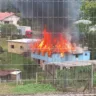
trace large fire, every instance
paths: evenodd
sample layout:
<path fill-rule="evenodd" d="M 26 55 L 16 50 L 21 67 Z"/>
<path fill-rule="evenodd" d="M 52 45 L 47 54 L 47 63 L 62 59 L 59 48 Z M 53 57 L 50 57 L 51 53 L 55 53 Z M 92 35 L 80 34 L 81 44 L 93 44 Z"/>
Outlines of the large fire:
<path fill-rule="evenodd" d="M 42 53 L 40 54 L 45 55 L 45 53 L 49 54 L 47 55 L 50 56 L 54 53 L 59 53 L 61 56 L 62 58 L 64 55 L 64 53 L 70 53 L 68 52 L 73 53 L 71 52 L 75 51 L 75 46 L 66 39 L 64 37 L 62 34 L 63 33 L 58 33 L 57 35 L 53 37 L 52 33 L 48 32 L 47 33 L 46 27 L 43 32 L 43 34 L 44 36 L 42 40 L 38 41 L 33 44 L 31 44 L 31 45 L 32 52 L 37 52 L 38 54 Z"/>

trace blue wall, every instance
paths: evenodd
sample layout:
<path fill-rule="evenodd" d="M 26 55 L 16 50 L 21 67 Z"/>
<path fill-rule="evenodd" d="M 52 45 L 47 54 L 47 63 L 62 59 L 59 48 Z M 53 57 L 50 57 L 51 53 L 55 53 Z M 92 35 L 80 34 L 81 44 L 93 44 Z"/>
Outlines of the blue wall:
<path fill-rule="evenodd" d="M 47 62 L 58 62 L 71 61 L 83 61 L 90 60 L 90 51 L 86 51 L 82 54 L 76 54 L 78 55 L 73 54 L 70 54 L 66 53 L 63 58 L 62 56 L 61 58 L 60 54 L 54 54 L 50 57 L 49 58 L 47 54 L 44 55 L 46 56 L 39 55 L 35 53 L 31 53 L 31 57 L 37 59 L 43 60 Z"/>

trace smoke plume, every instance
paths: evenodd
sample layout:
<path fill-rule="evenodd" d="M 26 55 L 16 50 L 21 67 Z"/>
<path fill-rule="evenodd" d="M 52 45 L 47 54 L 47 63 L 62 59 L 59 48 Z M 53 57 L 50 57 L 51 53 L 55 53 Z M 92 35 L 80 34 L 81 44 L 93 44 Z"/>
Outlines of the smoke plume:
<path fill-rule="evenodd" d="M 77 31 L 79 30 L 72 28 L 73 24 L 73 22 L 77 20 L 79 16 L 80 10 L 80 0 L 10 0 L 13 4 L 15 7 L 19 8 L 20 11 L 22 15 L 22 18 L 28 18 L 37 19 L 38 23 L 39 21 L 41 25 L 42 23 L 42 27 L 47 26 L 47 30 L 50 32 L 55 32 L 53 33 L 59 32 L 63 32 L 68 35 L 69 34 L 71 34 L 72 38 L 72 39 L 78 41 L 76 40 L 80 37 L 79 36 Z M 3 0 L 2 0 L 0 1 L 7 2 Z M 32 23 L 34 23 L 33 21 Z"/>
<path fill-rule="evenodd" d="M 69 28 L 72 24 L 74 21 L 75 20 L 78 18 L 78 13 L 77 15 L 78 8 L 76 8 L 78 1 L 72 0 L 25 0 L 27 1 L 23 0 L 18 0 L 18 5 L 19 9 L 23 12 L 22 13 L 23 18 L 37 18 L 39 22 L 42 22 L 40 23 L 44 25 L 42 26 L 46 25 L 49 31 L 54 32 L 63 32 L 64 28 L 66 31 L 66 29 L 70 29 Z"/>

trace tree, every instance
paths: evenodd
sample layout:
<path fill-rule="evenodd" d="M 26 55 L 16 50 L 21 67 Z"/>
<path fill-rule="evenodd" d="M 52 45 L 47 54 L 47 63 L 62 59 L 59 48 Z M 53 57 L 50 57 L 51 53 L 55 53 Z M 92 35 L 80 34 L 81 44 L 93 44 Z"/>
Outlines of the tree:
<path fill-rule="evenodd" d="M 24 26 L 29 26 L 33 29 L 31 30 L 41 30 L 42 29 L 42 25 L 40 21 L 41 20 L 39 20 L 36 18 L 21 18 L 18 22 L 19 25 Z"/>
<path fill-rule="evenodd" d="M 81 10 L 83 14 L 82 18 L 92 21 L 93 25 L 96 24 L 96 1 L 94 0 L 88 0 L 90 1 L 86 0 L 88 1 L 83 2 L 81 9 Z"/>
<path fill-rule="evenodd" d="M 29 58 L 28 57 L 26 61 L 26 57 L 23 61 L 24 62 L 23 65 L 23 69 L 25 73 L 24 72 L 25 76 L 24 74 L 25 79 L 27 77 L 29 79 L 30 79 L 35 76 L 36 72 L 38 71 L 38 67 L 39 67 L 37 63 L 34 61 L 33 61 Z"/>
<path fill-rule="evenodd" d="M 87 0 L 85 1 L 84 1 L 81 8 L 82 14 L 82 18 L 85 19 L 92 21 L 92 25 L 95 25 L 96 23 L 96 0 Z M 95 59 L 93 58 L 96 57 L 96 43 L 95 45 L 96 40 L 95 37 L 96 39 L 96 35 L 95 31 L 94 34 L 90 32 L 89 34 L 87 31 L 86 35 L 84 32 L 85 37 L 84 42 L 84 46 L 86 42 L 88 46 L 88 47 L 91 52 L 91 59 Z"/>
<path fill-rule="evenodd" d="M 7 2 L 6 3 L 6 5 L 1 7 L 1 11 L 3 12 L 7 12 L 6 11 L 8 12 L 19 13 L 20 13 L 19 9 L 17 9 L 14 5 L 14 3 L 13 5 L 11 0 L 8 0 L 3 3 Z"/>
<path fill-rule="evenodd" d="M 13 35 L 17 35 L 18 33 L 17 27 L 15 25 L 11 24 L 3 24 L 5 25 L 1 25 L 1 36 L 5 37 L 10 36 L 12 37 Z"/>

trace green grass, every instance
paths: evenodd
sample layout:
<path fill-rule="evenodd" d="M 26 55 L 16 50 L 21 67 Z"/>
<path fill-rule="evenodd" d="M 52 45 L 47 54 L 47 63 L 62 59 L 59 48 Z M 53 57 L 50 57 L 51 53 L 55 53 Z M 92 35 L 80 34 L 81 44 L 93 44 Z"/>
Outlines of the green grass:
<path fill-rule="evenodd" d="M 8 85 L 10 84 L 2 83 L 0 84 L 0 96 L 1 96 L 2 93 L 2 95 L 5 94 L 12 94 L 12 92 L 13 94 L 12 89 L 14 89 L 14 86 Z"/>
<path fill-rule="evenodd" d="M 32 62 L 29 58 L 25 58 L 24 56 L 18 54 L 10 53 L 8 53 L 7 51 L 1 54 L 0 55 L 0 63 L 3 64 L 31 64 Z"/>
<path fill-rule="evenodd" d="M 56 92 L 56 90 L 52 85 L 48 84 L 37 84 L 33 83 L 32 85 L 32 83 L 21 85 L 16 85 L 16 83 L 1 83 L 0 85 L 0 96 L 1 96 L 1 93 L 3 95 L 4 94 L 8 94 L 6 95 L 11 94 L 29 94 L 42 93 L 51 93 L 54 92 L 52 93 Z"/>
<path fill-rule="evenodd" d="M 94 77 L 93 82 L 94 86 L 96 86 L 96 72 L 94 72 L 94 76 L 92 77 Z"/>
<path fill-rule="evenodd" d="M 0 46 L 5 50 L 9 49 L 8 48 L 8 43 L 6 38 L 0 38 Z"/>
<path fill-rule="evenodd" d="M 42 93 L 55 92 L 56 90 L 52 85 L 48 84 L 27 84 L 25 85 L 19 85 L 17 86 L 13 89 L 13 93 L 18 94 L 30 94 L 33 93 L 31 94 L 36 93 Z"/>
<path fill-rule="evenodd" d="M 24 57 L 24 56 L 17 54 L 9 53 L 7 52 L 8 48 L 7 39 L 5 38 L 0 38 L 0 45 L 3 49 L 5 52 L 0 54 L 0 64 L 31 64 L 32 63 L 30 59 Z"/>

